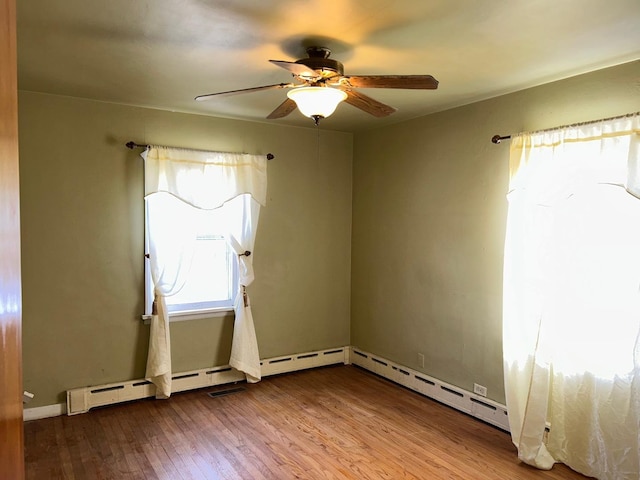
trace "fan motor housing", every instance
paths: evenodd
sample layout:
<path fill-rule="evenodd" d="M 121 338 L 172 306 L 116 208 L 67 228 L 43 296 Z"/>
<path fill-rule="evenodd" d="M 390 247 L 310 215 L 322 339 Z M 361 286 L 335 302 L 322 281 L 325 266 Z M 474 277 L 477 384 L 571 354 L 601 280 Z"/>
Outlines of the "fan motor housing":
<path fill-rule="evenodd" d="M 331 52 L 328 48 L 322 47 L 309 47 L 306 51 L 308 55 L 308 58 L 298 60 L 294 63 L 302 64 L 320 73 L 323 78 L 329 78 L 338 75 L 342 76 L 344 73 L 344 68 L 342 63 L 338 61 L 329 58 Z"/>
<path fill-rule="evenodd" d="M 343 64 L 337 61 L 331 59 L 321 58 L 305 58 L 307 59 L 302 59 L 295 62 L 296 63 L 302 64 L 314 70 L 319 72 L 323 77 L 330 77 L 338 75 L 343 75 L 344 71 Z"/>

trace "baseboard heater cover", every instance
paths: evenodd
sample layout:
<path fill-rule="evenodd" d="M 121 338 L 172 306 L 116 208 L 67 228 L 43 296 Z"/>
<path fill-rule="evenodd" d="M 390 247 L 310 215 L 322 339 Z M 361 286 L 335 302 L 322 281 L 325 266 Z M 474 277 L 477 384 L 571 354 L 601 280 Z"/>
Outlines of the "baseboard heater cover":
<path fill-rule="evenodd" d="M 109 405 L 156 396 L 156 387 L 150 382 L 143 379 L 138 379 L 124 382 L 78 388 L 67 391 L 67 415 L 73 415 L 88 412 L 91 408 Z M 350 346 L 326 350 L 317 351 L 261 360 L 261 373 L 263 377 L 341 363 L 349 364 Z M 229 384 L 246 380 L 245 375 L 229 366 L 223 366 L 178 373 L 172 375 L 172 392 L 180 392 L 220 385 Z"/>
<path fill-rule="evenodd" d="M 506 406 L 452 385 L 446 383 L 424 374 L 394 363 L 377 355 L 372 354 L 351 346 L 351 363 L 374 373 L 394 382 L 488 423 L 508 432 L 510 431 Z"/>
<path fill-rule="evenodd" d="M 353 364 L 421 394 L 454 408 L 508 432 L 509 428 L 506 406 L 393 362 L 355 347 L 344 347 L 334 349 L 270 358 L 261 361 L 262 376 L 264 377 L 312 368 L 337 364 Z M 66 414 L 71 415 L 88 412 L 91 408 L 151 397 L 155 396 L 155 386 L 144 379 L 98 386 L 79 388 L 67 391 Z M 245 375 L 228 366 L 223 366 L 187 372 L 177 373 L 172 378 L 173 392 L 178 392 L 239 382 L 245 379 Z M 35 409 L 25 409 L 25 420 L 29 419 L 28 412 L 38 410 L 39 415 L 33 415 L 33 419 L 56 415 L 45 415 L 39 411 L 49 407 L 40 407 Z M 60 414 L 64 405 L 60 404 L 56 410 Z"/>

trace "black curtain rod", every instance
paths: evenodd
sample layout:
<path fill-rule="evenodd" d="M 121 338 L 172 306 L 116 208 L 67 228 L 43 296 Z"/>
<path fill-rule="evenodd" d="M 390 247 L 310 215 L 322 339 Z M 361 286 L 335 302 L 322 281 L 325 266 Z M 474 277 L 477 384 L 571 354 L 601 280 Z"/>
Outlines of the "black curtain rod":
<path fill-rule="evenodd" d="M 149 148 L 150 146 L 151 145 L 143 144 L 139 144 L 133 141 L 130 141 L 125 144 L 127 148 L 131 149 L 138 148 Z M 267 160 L 271 160 L 275 158 L 275 156 L 271 153 L 267 153 L 266 158 L 267 156 Z"/>
<path fill-rule="evenodd" d="M 491 142 L 495 144 L 497 144 L 501 143 L 502 140 L 506 140 L 511 139 L 511 136 L 509 135 L 505 136 L 495 135 L 491 138 Z"/>
<path fill-rule="evenodd" d="M 600 122 L 615 120 L 634 116 L 640 114 L 640 112 L 635 112 L 627 114 L 601 119 L 577 123 L 535 131 L 530 133 L 539 133 L 552 131 L 560 129 L 573 127 L 577 127 L 594 124 Z M 502 140 L 506 140 L 511 139 L 511 135 L 503 136 L 498 135 L 494 135 L 491 139 L 492 143 L 497 144 L 501 143 Z"/>

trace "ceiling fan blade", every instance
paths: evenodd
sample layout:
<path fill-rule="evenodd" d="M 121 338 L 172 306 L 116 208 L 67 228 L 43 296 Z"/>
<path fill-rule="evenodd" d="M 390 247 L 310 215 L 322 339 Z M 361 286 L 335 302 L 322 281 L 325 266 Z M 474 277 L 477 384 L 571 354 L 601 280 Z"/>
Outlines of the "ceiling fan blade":
<path fill-rule="evenodd" d="M 295 110 L 297 106 L 295 102 L 289 98 L 288 98 L 282 103 L 273 111 L 265 118 L 269 119 L 273 119 L 282 118 L 288 115 Z"/>
<path fill-rule="evenodd" d="M 197 101 L 202 101 L 211 99 L 215 97 L 227 96 L 266 90 L 284 88 L 289 88 L 294 86 L 294 84 L 288 83 L 281 83 L 277 84 L 255 87 L 221 92 L 208 94 L 196 96 L 195 99 Z"/>
<path fill-rule="evenodd" d="M 347 97 L 345 102 L 362 110 L 378 118 L 385 117 L 395 112 L 398 109 L 382 103 L 374 99 L 363 94 L 350 89 L 346 89 Z"/>
<path fill-rule="evenodd" d="M 294 62 L 273 60 L 268 61 L 278 66 L 287 70 L 293 74 L 304 79 L 313 79 L 320 78 L 320 75 L 314 70 L 307 66 L 303 64 Z"/>
<path fill-rule="evenodd" d="M 343 76 L 349 86 L 356 88 L 385 88 L 408 89 L 437 89 L 439 83 L 432 75 L 356 75 L 352 76 Z"/>

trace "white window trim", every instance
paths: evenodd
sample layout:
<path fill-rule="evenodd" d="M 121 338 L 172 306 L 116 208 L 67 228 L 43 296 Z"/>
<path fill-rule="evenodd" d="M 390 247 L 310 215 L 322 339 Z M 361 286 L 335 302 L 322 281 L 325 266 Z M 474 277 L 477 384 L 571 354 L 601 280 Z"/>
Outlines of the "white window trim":
<path fill-rule="evenodd" d="M 171 313 L 169 315 L 169 323 L 193 320 L 223 317 L 234 315 L 234 309 L 230 307 L 223 307 L 219 308 L 193 311 L 186 311 Z M 152 315 L 146 314 L 141 316 L 143 324 L 148 325 L 151 321 Z"/>

